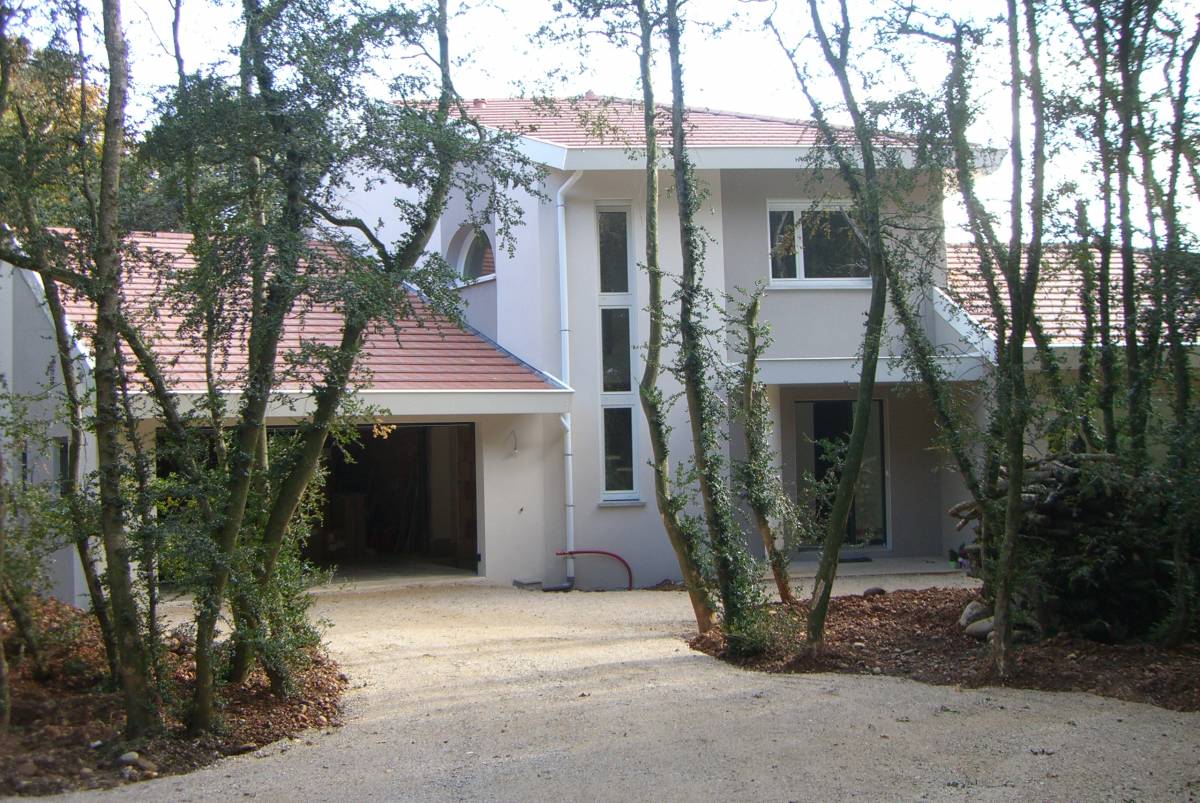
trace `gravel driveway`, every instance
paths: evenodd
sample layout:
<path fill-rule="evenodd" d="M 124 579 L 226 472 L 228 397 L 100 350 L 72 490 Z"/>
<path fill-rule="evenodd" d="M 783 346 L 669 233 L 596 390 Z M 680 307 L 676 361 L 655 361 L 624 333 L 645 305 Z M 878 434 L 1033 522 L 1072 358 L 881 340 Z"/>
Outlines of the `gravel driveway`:
<path fill-rule="evenodd" d="M 1200 800 L 1200 716 L 1078 694 L 931 687 L 895 678 L 830 675 L 776 676 L 746 673 L 689 650 L 682 638 L 689 630 L 687 598 L 680 592 L 540 593 L 468 581 L 370 582 L 319 594 L 315 613 L 332 621 L 331 649 L 352 679 L 346 727 L 275 745 L 186 776 L 165 778 L 79 799 L 118 797 L 163 800 L 698 800 Z M 907 577 L 883 586 L 918 587 L 930 578 Z M 849 578 L 841 594 L 880 581 Z"/>

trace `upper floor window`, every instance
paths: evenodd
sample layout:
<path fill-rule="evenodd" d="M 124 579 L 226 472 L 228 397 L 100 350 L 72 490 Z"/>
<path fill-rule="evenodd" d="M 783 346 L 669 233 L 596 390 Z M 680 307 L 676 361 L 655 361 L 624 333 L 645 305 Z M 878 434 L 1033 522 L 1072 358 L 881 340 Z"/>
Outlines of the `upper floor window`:
<path fill-rule="evenodd" d="M 460 269 L 461 275 L 464 281 L 473 281 L 495 273 L 495 259 L 491 244 L 486 235 L 481 231 L 475 231 L 470 243 L 464 252 Z"/>
<path fill-rule="evenodd" d="M 869 272 L 864 253 L 845 207 L 813 208 L 811 204 L 803 202 L 772 202 L 768 204 L 767 219 L 769 232 L 770 276 L 772 283 L 804 282 L 829 286 L 854 286 L 869 285 Z"/>
<path fill-rule="evenodd" d="M 597 213 L 600 271 L 600 293 L 629 293 L 630 253 L 629 220 L 629 209 L 613 208 L 600 208 Z"/>

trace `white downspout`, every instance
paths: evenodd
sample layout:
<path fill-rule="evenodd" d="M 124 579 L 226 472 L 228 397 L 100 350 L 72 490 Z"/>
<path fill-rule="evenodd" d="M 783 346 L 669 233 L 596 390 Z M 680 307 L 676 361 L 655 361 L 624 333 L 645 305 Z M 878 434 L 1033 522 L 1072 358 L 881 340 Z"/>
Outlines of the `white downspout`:
<path fill-rule="evenodd" d="M 570 344 L 569 305 L 565 207 L 566 194 L 582 175 L 582 171 L 576 171 L 561 185 L 556 194 L 557 238 L 557 258 L 560 324 L 560 352 L 561 356 L 560 379 L 565 385 L 570 386 Z M 567 411 L 560 419 L 564 429 L 563 442 L 564 487 L 566 551 L 571 552 L 575 549 L 573 473 L 572 428 L 571 412 Z M 566 577 L 568 586 L 573 585 L 575 577 L 574 557 L 568 556 L 566 560 Z"/>

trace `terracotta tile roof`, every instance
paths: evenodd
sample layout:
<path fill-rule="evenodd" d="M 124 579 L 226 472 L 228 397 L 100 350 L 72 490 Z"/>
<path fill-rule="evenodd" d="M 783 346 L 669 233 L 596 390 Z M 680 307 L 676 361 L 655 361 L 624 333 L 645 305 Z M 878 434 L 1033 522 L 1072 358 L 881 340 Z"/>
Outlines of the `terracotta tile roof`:
<path fill-rule="evenodd" d="M 1082 275 L 1069 248 L 1061 247 L 1048 247 L 1044 252 L 1035 301 L 1035 310 L 1044 329 L 1054 343 L 1082 343 L 1085 326 L 1084 308 L 1081 299 Z M 986 293 L 986 287 L 979 270 L 978 252 L 973 244 L 947 244 L 947 292 L 969 313 L 991 331 L 991 310 Z M 1121 280 L 1119 256 L 1114 254 L 1110 276 L 1110 323 L 1114 339 L 1120 339 L 1124 318 L 1121 303 Z M 1099 265 L 1099 252 L 1092 252 L 1093 265 Z"/>
<path fill-rule="evenodd" d="M 359 363 L 368 387 L 379 390 L 557 390 L 544 376 L 476 332 L 465 330 L 432 312 L 419 296 L 412 294 L 413 318 L 394 326 L 380 326 L 368 333 Z M 190 234 L 134 232 L 128 240 L 146 259 L 127 259 L 124 287 L 126 313 L 140 322 L 143 334 L 154 342 L 158 355 L 175 388 L 183 392 L 205 389 L 204 358 L 188 334 L 180 332 L 181 312 L 164 300 L 161 267 L 186 268 L 196 264 L 187 249 L 192 239 Z M 284 328 L 277 371 L 288 371 L 284 355 L 299 348 L 302 340 L 332 346 L 340 339 L 340 316 L 328 305 L 315 304 L 291 314 Z M 228 351 L 218 366 L 221 379 L 235 386 L 246 368 L 246 344 L 244 334 L 238 331 L 227 341 Z M 94 319 L 93 306 L 77 298 L 64 300 L 72 323 L 86 324 Z M 280 388 L 310 387 L 313 376 L 282 379 Z"/>
<path fill-rule="evenodd" d="M 599 98 L 589 95 L 582 98 L 547 101 L 520 98 L 478 99 L 468 103 L 468 112 L 483 125 L 514 132 L 570 148 L 623 147 L 644 146 L 643 107 L 640 101 Z M 810 146 L 819 143 L 819 131 L 812 121 L 721 111 L 703 108 L 688 108 L 688 144 L 693 147 L 736 146 Z M 669 139 L 670 106 L 658 107 L 662 143 Z"/>

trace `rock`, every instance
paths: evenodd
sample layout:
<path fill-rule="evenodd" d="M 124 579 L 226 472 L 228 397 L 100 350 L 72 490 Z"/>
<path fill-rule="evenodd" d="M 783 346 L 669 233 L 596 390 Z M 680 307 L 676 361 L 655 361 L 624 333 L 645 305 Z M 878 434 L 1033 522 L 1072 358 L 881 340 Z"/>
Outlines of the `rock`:
<path fill-rule="evenodd" d="M 116 761 L 117 766 L 132 766 L 138 763 L 140 757 L 138 752 L 134 751 L 128 751 L 119 756 Z"/>
<path fill-rule="evenodd" d="M 881 587 L 876 586 L 865 589 L 862 595 L 864 598 L 887 594 L 886 591 Z"/>
<path fill-rule="evenodd" d="M 37 766 L 32 760 L 26 759 L 20 763 L 14 768 L 17 774 L 22 775 L 33 775 L 37 773 Z"/>
<path fill-rule="evenodd" d="M 252 743 L 242 743 L 235 745 L 228 745 L 221 750 L 227 756 L 232 756 L 241 755 L 252 752 L 258 747 Z"/>
<path fill-rule="evenodd" d="M 977 600 L 972 600 L 964 609 L 958 621 L 959 626 L 965 628 L 977 621 L 992 616 L 992 610 L 985 604 Z"/>
<path fill-rule="evenodd" d="M 122 766 L 120 772 L 122 778 L 127 781 L 137 780 L 138 775 L 137 770 L 132 766 Z"/>
<path fill-rule="evenodd" d="M 144 757 L 139 756 L 133 764 L 140 770 L 147 773 L 157 773 L 157 767 L 155 763 Z"/>
<path fill-rule="evenodd" d="M 993 629 L 993 618 L 989 616 L 978 620 L 972 623 L 965 628 L 965 633 L 974 638 L 982 640 L 986 639 Z"/>
<path fill-rule="evenodd" d="M 1013 643 L 1018 644 L 1029 644 L 1038 641 L 1037 634 L 1033 629 L 1019 627 L 1013 629 Z"/>

